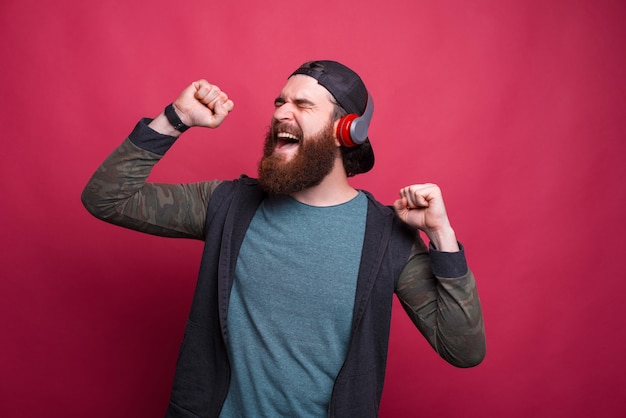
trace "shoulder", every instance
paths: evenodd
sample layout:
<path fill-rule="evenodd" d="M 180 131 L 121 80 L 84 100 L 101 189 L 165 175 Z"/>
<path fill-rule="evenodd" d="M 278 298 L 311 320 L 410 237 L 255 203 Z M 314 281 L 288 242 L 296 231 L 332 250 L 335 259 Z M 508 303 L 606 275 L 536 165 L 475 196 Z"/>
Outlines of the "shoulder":
<path fill-rule="evenodd" d="M 412 245 L 417 233 L 414 229 L 404 222 L 398 217 L 394 208 L 390 205 L 386 205 L 380 202 L 369 192 L 362 190 L 363 193 L 367 196 L 369 203 L 369 208 L 368 212 L 370 215 L 375 214 L 379 214 L 382 218 L 387 219 L 391 222 L 392 233 L 391 235 L 393 239 L 399 242 L 401 246 Z"/>
<path fill-rule="evenodd" d="M 252 178 L 242 173 L 237 179 L 220 181 L 218 185 L 211 196 L 211 200 L 231 200 L 234 195 L 241 195 L 254 198 L 254 200 L 260 199 L 264 194 L 257 179 L 256 178 Z"/>
<path fill-rule="evenodd" d="M 391 216 L 395 213 L 391 207 L 380 202 L 369 192 L 365 190 L 359 190 L 368 198 L 368 205 L 371 209 L 375 209 L 378 213 L 384 216 Z"/>
<path fill-rule="evenodd" d="M 240 186 L 245 186 L 253 188 L 260 187 L 260 185 L 257 179 L 250 177 L 245 174 L 241 174 L 238 178 L 230 180 L 221 180 L 217 181 L 219 188 L 222 193 L 236 190 Z"/>
<path fill-rule="evenodd" d="M 364 193 L 368 200 L 368 206 L 370 214 L 374 214 L 379 215 L 385 217 L 389 217 L 393 222 L 395 224 L 399 225 L 403 229 L 407 225 L 397 216 L 393 206 L 384 204 L 379 201 L 369 192 L 364 190 L 359 190 Z"/>

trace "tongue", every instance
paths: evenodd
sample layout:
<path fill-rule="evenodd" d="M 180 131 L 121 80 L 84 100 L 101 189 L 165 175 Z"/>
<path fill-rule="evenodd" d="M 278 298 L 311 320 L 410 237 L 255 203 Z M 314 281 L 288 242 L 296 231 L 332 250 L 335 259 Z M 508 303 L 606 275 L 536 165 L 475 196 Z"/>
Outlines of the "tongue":
<path fill-rule="evenodd" d="M 292 146 L 298 146 L 299 144 L 299 142 L 295 140 L 290 139 L 280 138 L 277 142 L 277 148 L 280 148 Z"/>
<path fill-rule="evenodd" d="M 276 150 L 284 151 L 288 151 L 293 149 L 297 149 L 299 147 L 299 143 L 298 142 L 280 141 L 279 141 L 276 146 Z"/>

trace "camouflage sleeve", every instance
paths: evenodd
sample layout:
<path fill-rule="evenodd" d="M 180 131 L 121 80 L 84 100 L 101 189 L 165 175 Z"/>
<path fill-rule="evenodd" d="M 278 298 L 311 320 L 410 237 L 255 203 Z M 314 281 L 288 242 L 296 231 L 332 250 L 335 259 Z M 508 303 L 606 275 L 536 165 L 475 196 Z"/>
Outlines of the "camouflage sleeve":
<path fill-rule="evenodd" d="M 81 199 L 86 209 L 97 218 L 113 224 L 151 234 L 168 237 L 203 239 L 207 203 L 212 192 L 219 185 L 220 181 L 180 184 L 147 183 L 147 179 L 153 167 L 163 156 L 143 149 L 127 139 L 112 152 L 91 177 L 82 194 Z"/>
<path fill-rule="evenodd" d="M 434 268 L 432 258 L 448 256 L 431 250 L 430 254 L 422 240 L 418 238 L 415 245 L 413 254 L 400 276 L 396 289 L 396 293 L 403 307 L 415 325 L 441 357 L 451 364 L 458 367 L 472 367 L 479 364 L 485 356 L 485 337 L 482 310 L 473 274 L 466 266 L 458 277 L 449 270 L 447 275 L 444 268 Z M 464 258 L 464 252 L 454 256 Z"/>

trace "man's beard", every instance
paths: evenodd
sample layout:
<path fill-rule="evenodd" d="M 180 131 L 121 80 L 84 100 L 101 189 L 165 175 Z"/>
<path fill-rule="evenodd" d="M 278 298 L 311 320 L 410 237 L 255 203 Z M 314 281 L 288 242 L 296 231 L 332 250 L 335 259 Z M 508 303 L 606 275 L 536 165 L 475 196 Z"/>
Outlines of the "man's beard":
<path fill-rule="evenodd" d="M 335 143 L 333 122 L 329 122 L 319 134 L 302 139 L 299 143 L 299 147 L 295 155 L 288 162 L 283 155 L 274 153 L 276 142 L 276 132 L 285 131 L 292 133 L 293 129 L 279 124 L 273 124 L 266 136 L 263 157 L 259 163 L 258 171 L 260 184 L 266 192 L 272 194 L 289 195 L 320 184 L 323 179 L 332 171 L 338 150 Z M 302 138 L 301 134 L 297 137 Z"/>

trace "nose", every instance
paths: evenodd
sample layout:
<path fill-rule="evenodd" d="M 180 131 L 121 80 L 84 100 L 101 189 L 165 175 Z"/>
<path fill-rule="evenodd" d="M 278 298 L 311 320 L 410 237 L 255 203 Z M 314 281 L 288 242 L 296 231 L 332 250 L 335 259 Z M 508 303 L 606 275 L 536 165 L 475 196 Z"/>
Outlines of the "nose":
<path fill-rule="evenodd" d="M 293 120 L 293 105 L 289 103 L 283 103 L 276 106 L 273 116 L 275 120 L 280 121 L 289 121 Z"/>

